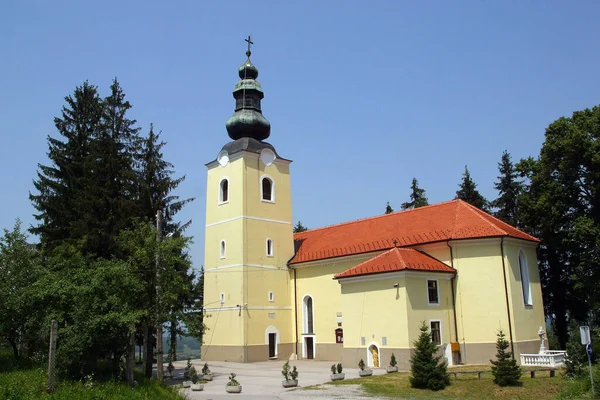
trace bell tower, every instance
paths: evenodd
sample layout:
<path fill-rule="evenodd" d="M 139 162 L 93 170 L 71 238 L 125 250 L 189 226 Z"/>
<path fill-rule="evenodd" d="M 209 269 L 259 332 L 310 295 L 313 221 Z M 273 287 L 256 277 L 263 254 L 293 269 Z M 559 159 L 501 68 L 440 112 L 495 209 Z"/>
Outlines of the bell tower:
<path fill-rule="evenodd" d="M 263 361 L 272 358 L 287 359 L 294 350 L 291 278 L 286 262 L 294 255 L 290 179 L 290 161 L 280 156 L 272 145 L 264 141 L 270 136 L 270 123 L 262 114 L 261 102 L 265 95 L 258 80 L 258 70 L 250 61 L 252 40 L 248 37 L 247 59 L 238 69 L 239 80 L 234 88 L 235 112 L 225 125 L 232 141 L 225 144 L 214 161 L 208 163 L 206 206 L 204 301 L 206 330 L 202 347 L 202 359 L 241 362 Z"/>

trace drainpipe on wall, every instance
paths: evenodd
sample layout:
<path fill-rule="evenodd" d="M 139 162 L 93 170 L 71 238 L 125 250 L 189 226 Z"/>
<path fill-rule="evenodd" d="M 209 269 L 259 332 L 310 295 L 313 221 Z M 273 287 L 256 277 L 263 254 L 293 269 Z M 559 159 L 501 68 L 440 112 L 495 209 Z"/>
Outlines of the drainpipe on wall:
<path fill-rule="evenodd" d="M 453 316 L 455 336 L 456 342 L 459 342 L 459 338 L 457 325 L 456 308 L 456 302 L 454 285 L 456 277 L 456 275 L 452 277 L 451 282 L 451 290 L 453 310 Z M 449 241 L 447 241 L 447 246 L 449 247 L 450 251 L 450 260 L 451 266 L 454 270 L 453 255 L 453 250 L 452 246 L 449 245 Z M 460 351 L 459 354 L 459 362 L 461 357 L 460 356 Z"/>
<path fill-rule="evenodd" d="M 512 326 L 510 308 L 509 302 L 506 270 L 504 252 L 503 246 L 504 240 L 502 236 L 500 245 L 501 247 L 502 264 L 504 281 L 505 295 L 507 311 L 509 331 L 509 335 L 511 348 L 512 359 L 514 360 L 515 356 L 514 355 L 514 346 L 513 339 Z"/>
<path fill-rule="evenodd" d="M 297 361 L 299 359 L 298 350 L 298 323 L 297 296 L 297 286 L 296 271 L 295 267 L 292 267 L 294 272 L 294 299 L 295 321 L 295 352 Z"/>

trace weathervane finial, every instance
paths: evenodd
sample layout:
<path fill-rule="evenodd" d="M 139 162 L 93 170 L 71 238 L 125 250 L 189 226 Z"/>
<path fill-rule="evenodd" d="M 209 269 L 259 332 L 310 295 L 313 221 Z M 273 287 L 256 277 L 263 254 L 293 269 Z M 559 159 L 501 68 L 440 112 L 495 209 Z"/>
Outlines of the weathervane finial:
<path fill-rule="evenodd" d="M 251 52 L 251 45 L 254 44 L 251 39 L 251 38 L 250 34 L 247 39 L 244 40 L 248 43 L 248 48 L 246 54 L 248 58 L 250 58 Z"/>

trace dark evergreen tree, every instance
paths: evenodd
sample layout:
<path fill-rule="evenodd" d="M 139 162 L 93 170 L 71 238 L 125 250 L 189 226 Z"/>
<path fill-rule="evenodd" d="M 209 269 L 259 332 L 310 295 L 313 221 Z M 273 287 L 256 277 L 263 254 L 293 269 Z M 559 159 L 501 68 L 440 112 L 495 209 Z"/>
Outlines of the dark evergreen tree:
<path fill-rule="evenodd" d="M 519 226 L 517 204 L 517 200 L 522 188 L 521 182 L 519 181 L 518 174 L 511 160 L 510 154 L 504 150 L 501 161 L 498 165 L 499 172 L 498 181 L 493 185 L 499 194 L 498 198 L 491 202 L 491 206 L 496 209 L 494 215 L 498 218 L 511 225 L 517 227 Z"/>
<path fill-rule="evenodd" d="M 421 333 L 418 338 L 414 343 L 414 351 L 410 359 L 411 369 L 410 383 L 413 388 L 436 390 L 441 390 L 450 384 L 449 376 L 447 373 L 447 366 L 446 361 L 442 362 L 442 355 L 435 355 L 438 351 L 437 345 L 433 342 L 429 330 L 424 321 L 420 328 Z"/>
<path fill-rule="evenodd" d="M 494 383 L 500 386 L 514 386 L 520 384 L 519 380 L 522 374 L 521 368 L 517 365 L 516 360 L 512 357 L 512 353 L 505 351 L 509 348 L 509 344 L 506 339 L 505 334 L 501 329 L 497 335 L 496 349 L 497 348 L 496 360 L 489 360 L 492 364 L 492 372 L 494 376 Z"/>
<path fill-rule="evenodd" d="M 44 249 L 49 251 L 66 241 L 76 242 L 82 239 L 83 232 L 74 231 L 72 227 L 82 218 L 82 213 L 86 211 L 83 199 L 86 188 L 87 175 L 90 170 L 88 165 L 92 139 L 97 136 L 102 124 L 103 105 L 96 88 L 86 81 L 82 86 L 76 87 L 73 94 L 65 98 L 66 105 L 62 109 L 62 116 L 53 120 L 59 135 L 58 139 L 48 136 L 48 141 L 50 165 L 38 164 L 37 179 L 33 182 L 37 193 L 28 195 L 37 211 L 34 215 L 39 224 L 31 228 L 31 232 L 40 236 Z"/>
<path fill-rule="evenodd" d="M 394 210 L 390 205 L 388 201 L 387 203 L 385 213 L 386 214 L 390 214 L 394 212 Z"/>
<path fill-rule="evenodd" d="M 140 157 L 139 152 L 139 128 L 135 127 L 136 121 L 128 118 L 127 113 L 133 106 L 125 99 L 125 95 L 116 77 L 110 88 L 111 94 L 104 99 L 101 125 L 92 138 L 85 182 L 86 188 L 84 192 L 82 208 L 82 217 L 73 223 L 72 230 L 82 239 L 81 246 L 84 254 L 93 254 L 108 259 L 115 256 L 117 235 L 122 230 L 130 227 L 137 208 L 136 195 L 138 184 L 136 170 L 136 159 Z"/>
<path fill-rule="evenodd" d="M 429 205 L 428 200 L 425 194 L 425 190 L 420 188 L 418 185 L 418 182 L 416 178 L 413 178 L 411 186 L 411 192 L 410 197 L 411 201 L 409 202 L 402 203 L 401 207 L 403 211 L 404 210 L 422 207 Z"/>
<path fill-rule="evenodd" d="M 456 193 L 455 199 L 459 199 L 464 201 L 484 211 L 488 211 L 489 205 L 488 201 L 481 195 L 477 189 L 477 185 L 472 179 L 469 171 L 466 165 L 465 170 L 461 184 L 459 185 L 459 189 Z"/>
<path fill-rule="evenodd" d="M 301 222 L 302 221 L 298 221 L 298 223 L 294 226 L 293 231 L 293 233 L 297 233 L 307 231 L 308 229 L 308 228 L 304 226 Z"/>

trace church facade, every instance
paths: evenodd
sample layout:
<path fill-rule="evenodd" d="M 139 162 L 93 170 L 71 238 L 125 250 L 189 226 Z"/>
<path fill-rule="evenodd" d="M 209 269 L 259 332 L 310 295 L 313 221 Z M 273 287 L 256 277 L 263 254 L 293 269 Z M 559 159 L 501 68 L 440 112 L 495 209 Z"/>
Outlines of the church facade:
<path fill-rule="evenodd" d="M 225 144 L 214 161 L 208 163 L 204 277 L 205 332 L 201 356 L 206 360 L 249 362 L 277 359 L 304 359 L 327 360 L 355 366 L 361 358 L 371 367 L 386 367 L 393 352 L 400 368 L 408 368 L 410 352 L 424 322 L 449 364 L 487 364 L 495 353 L 496 332 L 503 329 L 517 358 L 521 353 L 537 353 L 539 348 L 538 327 L 545 325 L 536 251 L 538 240 L 462 201 L 457 200 L 293 234 L 290 170 L 291 161 L 279 155 L 274 147 L 265 141 L 270 135 L 270 124 L 262 114 L 261 101 L 264 96 L 256 67 L 250 62 L 250 47 L 247 60 L 239 69 L 239 80 L 233 93 L 237 108 L 226 126 L 231 141 Z"/>

